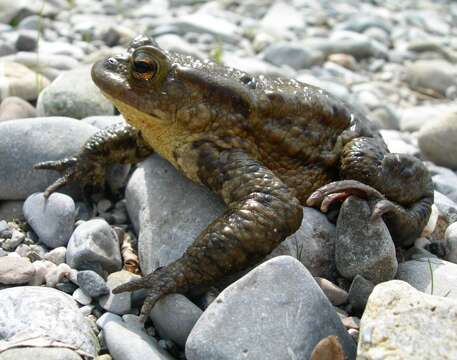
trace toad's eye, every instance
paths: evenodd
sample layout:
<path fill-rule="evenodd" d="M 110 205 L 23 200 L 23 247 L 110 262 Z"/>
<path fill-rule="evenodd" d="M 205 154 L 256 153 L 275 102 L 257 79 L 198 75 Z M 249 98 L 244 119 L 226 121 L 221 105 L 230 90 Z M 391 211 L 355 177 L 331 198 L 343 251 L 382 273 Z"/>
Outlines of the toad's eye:
<path fill-rule="evenodd" d="M 144 51 L 139 51 L 134 54 L 132 60 L 132 74 L 136 79 L 141 80 L 149 80 L 153 78 L 157 74 L 159 67 L 157 61 L 148 53 Z"/>

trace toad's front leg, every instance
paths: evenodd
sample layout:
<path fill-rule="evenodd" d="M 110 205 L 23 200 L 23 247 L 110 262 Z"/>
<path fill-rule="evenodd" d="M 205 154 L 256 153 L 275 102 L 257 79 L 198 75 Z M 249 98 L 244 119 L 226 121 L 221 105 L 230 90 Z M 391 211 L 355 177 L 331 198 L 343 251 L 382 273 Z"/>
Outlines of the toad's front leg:
<path fill-rule="evenodd" d="M 382 216 L 392 235 L 397 244 L 403 246 L 410 246 L 420 234 L 427 222 L 430 215 L 433 202 L 433 186 L 430 175 L 422 162 L 415 157 L 403 154 L 393 154 L 386 152 L 384 145 L 374 138 L 361 137 L 353 140 L 346 144 L 342 152 L 340 175 L 344 180 L 331 183 L 315 191 L 307 200 L 307 206 L 319 206 L 324 212 L 336 200 L 343 200 L 350 195 L 356 195 L 366 199 L 373 205 L 373 218 Z"/>
<path fill-rule="evenodd" d="M 177 292 L 184 293 L 198 286 L 211 285 L 226 275 L 237 272 L 257 262 L 267 255 L 282 241 L 299 228 L 302 218 L 302 208 L 299 202 L 288 189 L 286 185 L 271 172 L 259 163 L 240 151 L 228 150 L 219 151 L 211 144 L 200 144 L 199 177 L 202 182 L 222 196 L 229 209 L 223 216 L 217 219 L 204 230 L 187 250 L 182 257 L 166 266 L 158 269 L 145 277 L 120 286 L 112 291 L 116 293 L 148 287 L 149 291 L 141 312 L 143 322 L 149 314 L 155 302 L 165 294 Z"/>
<path fill-rule="evenodd" d="M 111 164 L 116 163 L 135 163 L 143 159 L 153 152 L 136 129 L 129 125 L 123 124 L 117 124 L 98 131 L 86 141 L 79 153 L 72 157 L 54 161 L 48 161 L 36 164 L 35 169 L 55 170 L 60 172 L 63 175 L 46 189 L 44 195 L 47 197 L 61 187 L 72 182 L 79 182 L 82 188 L 88 186 L 98 188 L 103 188 L 104 184 L 106 167 Z"/>

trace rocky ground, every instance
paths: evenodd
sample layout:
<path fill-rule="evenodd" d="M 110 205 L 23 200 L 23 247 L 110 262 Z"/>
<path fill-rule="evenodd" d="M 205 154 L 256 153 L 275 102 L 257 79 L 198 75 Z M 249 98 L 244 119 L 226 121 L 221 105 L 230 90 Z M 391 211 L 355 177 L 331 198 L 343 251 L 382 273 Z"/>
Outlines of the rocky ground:
<path fill-rule="evenodd" d="M 158 359 L 218 360 L 247 359 L 307 359 L 319 339 L 336 334 L 350 358 L 364 359 L 457 359 L 457 8 L 455 1 L 299 0 L 290 1 L 108 0 L 52 0 L 46 1 L 0 0 L 0 359 Z M 95 131 L 123 120 L 90 80 L 90 64 L 108 54 L 121 52 L 136 33 L 152 34 L 163 48 L 214 60 L 255 74 L 284 75 L 321 87 L 350 103 L 378 125 L 391 151 L 412 154 L 427 161 L 436 189 L 432 217 L 412 249 L 396 249 L 382 221 L 368 225 L 365 203 L 354 198 L 344 204 L 336 226 L 319 211 L 305 207 L 302 228 L 277 248 L 269 259 L 225 288 L 215 288 L 196 300 L 180 295 L 169 295 L 157 303 L 144 330 L 136 317 L 144 292 L 114 295 L 110 289 L 137 276 L 139 266 L 145 274 L 178 258 L 197 234 L 226 208 L 221 201 L 201 187 L 192 184 L 156 155 L 136 166 L 112 166 L 108 175 L 109 192 L 93 198 L 91 206 L 82 201 L 77 184 L 51 196 L 45 205 L 42 192 L 58 175 L 32 169 L 34 163 L 73 155 Z"/>

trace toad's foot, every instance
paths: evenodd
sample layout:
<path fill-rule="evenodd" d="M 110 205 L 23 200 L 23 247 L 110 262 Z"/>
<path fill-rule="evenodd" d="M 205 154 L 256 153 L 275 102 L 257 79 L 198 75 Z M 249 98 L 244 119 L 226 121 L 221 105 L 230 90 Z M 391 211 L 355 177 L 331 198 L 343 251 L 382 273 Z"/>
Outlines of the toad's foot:
<path fill-rule="evenodd" d="M 82 186 L 83 189 L 88 190 L 86 187 L 90 185 L 91 190 L 90 192 L 96 189 L 103 189 L 105 181 L 105 168 L 98 162 L 80 158 L 75 156 L 55 161 L 48 161 L 35 164 L 34 169 L 41 169 L 58 171 L 63 175 L 59 178 L 45 190 L 44 195 L 46 198 L 63 186 L 73 182 L 79 182 Z"/>
<path fill-rule="evenodd" d="M 307 205 L 313 207 L 319 207 L 322 212 L 327 212 L 330 206 L 337 201 L 343 201 L 350 196 L 354 195 L 367 200 L 371 203 L 374 203 L 371 220 L 379 219 L 384 214 L 395 209 L 395 204 L 390 201 L 385 199 L 381 193 L 372 187 L 355 180 L 343 180 L 330 183 L 320 188 L 310 195 L 306 202 Z"/>

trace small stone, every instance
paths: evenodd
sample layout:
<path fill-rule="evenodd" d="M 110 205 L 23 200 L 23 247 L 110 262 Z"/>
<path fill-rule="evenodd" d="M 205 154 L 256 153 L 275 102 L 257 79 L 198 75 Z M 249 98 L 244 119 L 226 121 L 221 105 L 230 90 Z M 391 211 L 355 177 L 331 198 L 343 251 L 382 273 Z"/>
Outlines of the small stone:
<path fill-rule="evenodd" d="M 285 43 L 275 43 L 266 48 L 261 56 L 266 61 L 278 66 L 287 65 L 297 70 L 308 68 L 314 65 L 321 64 L 325 60 L 323 54 L 319 52 L 314 52 L 304 48 L 301 44 Z"/>
<path fill-rule="evenodd" d="M 95 305 L 84 305 L 79 309 L 82 314 L 87 317 L 88 316 L 90 315 L 95 307 Z"/>
<path fill-rule="evenodd" d="M 54 249 L 47 253 L 44 257 L 45 259 L 50 261 L 57 265 L 61 264 L 65 262 L 66 251 L 66 247 L 62 246 L 63 247 L 58 247 Z"/>
<path fill-rule="evenodd" d="M 320 277 L 315 277 L 316 281 L 324 293 L 333 305 L 336 306 L 346 303 L 348 299 L 348 293 L 328 280 Z"/>
<path fill-rule="evenodd" d="M 72 198 L 67 195 L 59 193 L 53 193 L 46 199 L 42 193 L 36 193 L 29 196 L 24 203 L 23 212 L 26 220 L 38 236 L 40 240 L 50 248 L 54 248 L 62 246 L 66 246 L 73 231 L 76 214 L 75 204 Z"/>
<path fill-rule="evenodd" d="M 18 37 L 17 36 L 16 45 L 16 49 L 19 51 L 35 51 L 37 47 L 39 36 L 38 32 L 33 30 L 21 30 Z"/>
<path fill-rule="evenodd" d="M 308 359 L 316 344 L 322 339 L 331 335 L 338 336 L 345 352 L 351 360 L 355 357 L 355 346 L 330 303 L 311 275 L 301 263 L 289 256 L 279 256 L 265 262 L 225 289 L 205 311 L 194 326 L 186 343 L 185 353 L 188 360 L 207 359 L 227 360 L 248 358 L 252 360 L 287 359 Z"/>
<path fill-rule="evenodd" d="M 2 85 L 0 96 L 0 101 L 8 97 L 13 96 L 21 98 L 25 100 L 35 100 L 40 92 L 50 84 L 49 80 L 43 76 L 18 63 L 3 61 L 0 64 L 0 82 Z"/>
<path fill-rule="evenodd" d="M 90 296 L 96 298 L 109 293 L 111 291 L 106 284 L 105 280 L 99 275 L 95 272 L 90 270 L 83 271 L 79 271 L 77 277 L 77 281 L 80 287 Z"/>
<path fill-rule="evenodd" d="M 67 264 L 63 263 L 57 266 L 52 268 L 51 270 L 47 272 L 45 278 L 46 282 L 46 286 L 50 287 L 54 287 L 65 278 L 70 279 L 71 281 L 71 277 L 70 277 L 72 270 Z"/>
<path fill-rule="evenodd" d="M 29 282 L 28 284 L 33 286 L 37 286 L 41 285 L 46 282 L 46 277 L 49 272 L 54 270 L 57 266 L 51 262 L 44 260 L 37 260 L 39 261 L 34 261 L 32 264 L 35 270 L 34 276 L 33 277 Z"/>
<path fill-rule="evenodd" d="M 425 60 L 423 61 L 418 61 L 407 66 L 406 67 L 406 80 L 412 89 L 423 91 L 431 91 L 445 97 L 447 89 L 453 86 L 457 86 L 457 67 L 443 60 Z"/>
<path fill-rule="evenodd" d="M 449 299 L 438 296 L 431 296 L 418 291 L 403 281 L 394 280 L 377 285 L 370 297 L 360 323 L 360 333 L 358 346 L 357 359 L 363 360 L 374 359 L 453 359 L 457 353 L 457 343 L 456 339 L 457 329 L 457 302 L 453 299 Z"/>
<path fill-rule="evenodd" d="M 167 339 L 171 340 L 184 349 L 187 338 L 193 327 L 203 312 L 194 304 L 184 296 L 179 294 L 171 294 L 160 299 L 154 306 L 151 312 L 150 317 L 156 329 L 161 337 Z"/>
<path fill-rule="evenodd" d="M 345 200 L 341 207 L 337 223 L 337 240 L 335 244 L 335 256 L 337 268 L 340 274 L 346 278 L 351 280 L 358 274 L 363 276 L 376 284 L 393 278 L 396 274 L 398 265 L 396 257 L 395 246 L 388 230 L 382 219 L 371 221 L 371 209 L 365 201 L 353 196 Z"/>
<path fill-rule="evenodd" d="M 457 264 L 457 222 L 456 222 L 452 224 L 446 229 L 445 235 L 446 247 L 446 257 L 445 259 L 453 263 Z"/>
<path fill-rule="evenodd" d="M 348 300 L 354 312 L 359 314 L 363 313 L 364 310 L 369 297 L 375 285 L 370 281 L 366 279 L 360 275 L 356 275 L 353 280 L 348 293 Z"/>
<path fill-rule="evenodd" d="M 347 317 L 343 319 L 342 320 L 343 325 L 348 329 L 352 328 L 353 329 L 357 329 L 358 331 L 360 324 L 360 319 L 356 317 L 350 316 L 352 317 Z"/>
<path fill-rule="evenodd" d="M 24 284 L 29 282 L 33 278 L 35 271 L 35 269 L 28 258 L 25 258 L 17 256 L 4 256 L 0 258 L 0 284 Z"/>
<path fill-rule="evenodd" d="M 2 346 L 8 347 L 13 346 L 19 347 L 23 345 L 29 346 L 33 345 L 41 347 L 51 347 L 59 343 L 76 351 L 86 353 L 88 357 L 94 357 L 98 352 L 98 341 L 87 319 L 81 314 L 75 301 L 69 296 L 55 289 L 33 286 L 21 286 L 0 290 L 0 319 L 0 333 L 2 333 Z"/>
<path fill-rule="evenodd" d="M 122 266 L 119 241 L 115 232 L 105 220 L 99 219 L 94 219 L 83 223 L 76 228 L 71 237 L 68 243 L 66 257 L 67 264 L 75 269 L 82 270 L 93 270 L 99 273 L 103 270 L 110 272 L 120 270 Z"/>
<path fill-rule="evenodd" d="M 74 292 L 77 288 L 77 285 L 76 285 L 71 282 L 61 282 L 56 284 L 55 288 L 70 295 L 74 293 Z"/>
<path fill-rule="evenodd" d="M 0 108 L 0 122 L 3 121 L 11 120 L 15 119 L 32 118 L 36 116 L 36 111 L 34 107 L 30 103 L 23 99 L 19 97 L 14 96 L 10 96 L 5 98 L 1 103 Z"/>
<path fill-rule="evenodd" d="M 105 312 L 97 319 L 96 323 L 99 328 L 103 329 L 106 324 L 110 321 L 121 321 L 121 317 L 119 315 L 111 313 L 112 312 Z"/>
<path fill-rule="evenodd" d="M 457 153 L 454 151 L 457 146 L 457 111 L 453 112 L 450 112 L 424 125 L 419 132 L 418 137 L 418 143 L 421 150 L 425 157 L 438 165 L 454 169 L 457 169 Z"/>
<path fill-rule="evenodd" d="M 11 237 L 3 242 L 2 247 L 4 250 L 11 251 L 15 250 L 25 239 L 25 234 L 13 228 L 12 232 Z"/>
<path fill-rule="evenodd" d="M 113 205 L 111 201 L 107 199 L 101 199 L 101 200 L 97 202 L 97 210 L 101 213 L 103 213 L 109 211 L 112 207 Z"/>
<path fill-rule="evenodd" d="M 72 296 L 76 301 L 82 305 L 88 305 L 92 302 L 92 298 L 87 294 L 80 288 L 79 288 L 77 289 L 76 289 L 72 295 Z"/>
<path fill-rule="evenodd" d="M 9 226 L 7 222 L 4 220 L 0 220 L 0 238 L 4 238 L 4 239 L 13 237 L 12 236 L 12 231 Z"/>
<path fill-rule="evenodd" d="M 40 95 L 37 102 L 37 112 L 39 116 L 67 116 L 80 119 L 93 115 L 114 115 L 114 109 L 112 105 L 102 94 L 92 81 L 90 74 L 90 67 L 81 67 L 83 68 L 68 71 L 62 74 L 47 88 Z"/>
<path fill-rule="evenodd" d="M 127 292 L 116 294 L 114 294 L 110 291 L 111 292 L 107 295 L 100 297 L 99 302 L 100 306 L 107 311 L 117 314 L 124 314 L 128 312 L 131 308 L 131 293 Z M 107 281 L 107 285 L 110 290 L 114 289 L 114 288 L 131 280 L 139 277 L 139 276 L 124 270 L 123 270 L 109 274 Z"/>

